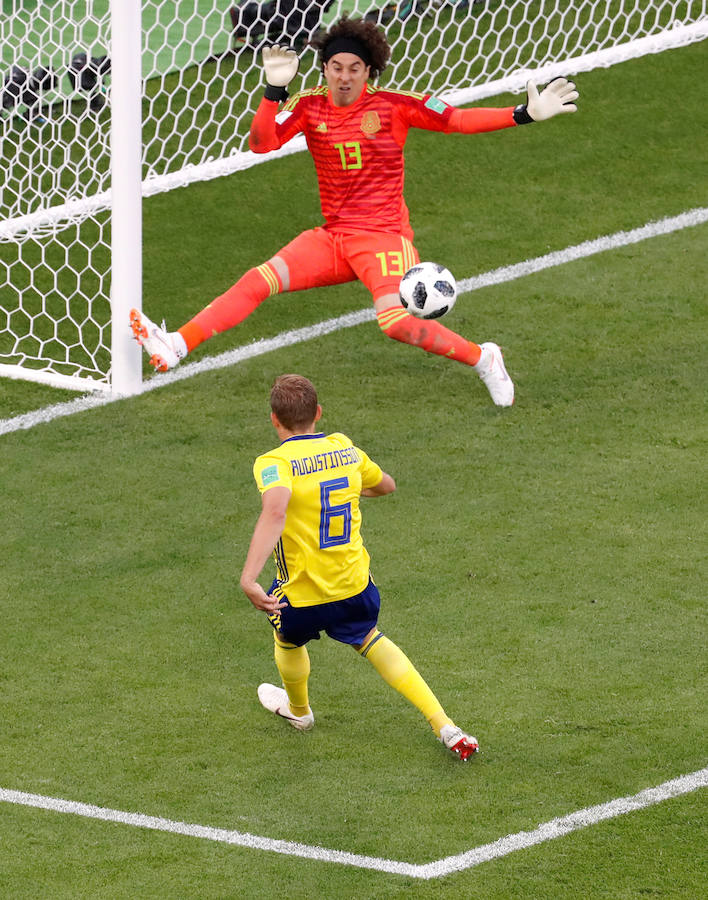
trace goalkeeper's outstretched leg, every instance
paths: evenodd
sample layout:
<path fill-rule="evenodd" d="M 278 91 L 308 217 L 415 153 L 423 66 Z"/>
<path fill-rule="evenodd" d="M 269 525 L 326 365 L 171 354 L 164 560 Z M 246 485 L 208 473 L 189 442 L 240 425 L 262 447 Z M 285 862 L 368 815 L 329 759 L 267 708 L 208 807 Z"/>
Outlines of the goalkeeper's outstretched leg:
<path fill-rule="evenodd" d="M 487 388 L 495 405 L 505 407 L 513 405 L 515 396 L 514 385 L 506 370 L 501 349 L 494 342 L 486 342 L 480 345 L 467 340 L 434 320 L 419 319 L 406 312 L 393 295 L 381 298 L 375 302 L 377 320 L 383 333 L 392 339 L 418 347 L 428 352 L 461 362 L 474 368 Z"/>
<path fill-rule="evenodd" d="M 158 326 L 139 310 L 133 309 L 130 314 L 130 325 L 134 336 L 148 354 L 150 364 L 162 372 L 175 367 L 194 348 L 209 338 L 237 325 L 252 313 L 267 297 L 288 289 L 287 273 L 277 257 L 250 270 L 223 294 L 214 300 L 191 320 L 174 332 L 167 332 L 164 321 L 162 327 Z"/>

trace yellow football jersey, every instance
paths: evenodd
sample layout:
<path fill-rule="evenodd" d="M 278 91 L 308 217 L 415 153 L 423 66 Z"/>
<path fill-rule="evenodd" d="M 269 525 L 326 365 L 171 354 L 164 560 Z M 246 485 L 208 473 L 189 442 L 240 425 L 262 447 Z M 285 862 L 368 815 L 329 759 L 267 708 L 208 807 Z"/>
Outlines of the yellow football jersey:
<path fill-rule="evenodd" d="M 369 556 L 363 544 L 360 531 L 361 519 L 359 500 L 362 489 L 376 486 L 383 477 L 382 469 L 342 433 L 294 435 L 272 451 L 257 457 L 254 466 L 254 476 L 261 494 L 278 485 L 291 491 L 284 530 L 274 552 L 278 584 L 274 592 L 278 596 L 285 594 L 292 606 L 309 606 L 344 599 L 358 594 L 366 587 L 369 577 Z"/>

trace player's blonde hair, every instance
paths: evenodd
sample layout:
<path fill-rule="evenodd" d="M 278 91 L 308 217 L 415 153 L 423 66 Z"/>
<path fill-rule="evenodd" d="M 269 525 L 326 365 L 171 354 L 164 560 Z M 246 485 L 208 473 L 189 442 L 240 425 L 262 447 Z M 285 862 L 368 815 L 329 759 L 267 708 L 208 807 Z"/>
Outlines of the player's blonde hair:
<path fill-rule="evenodd" d="M 317 414 L 318 400 L 316 390 L 311 381 L 305 377 L 297 374 L 285 374 L 277 377 L 271 390 L 270 399 L 271 409 L 283 426 L 291 431 L 310 426 L 315 421 Z"/>

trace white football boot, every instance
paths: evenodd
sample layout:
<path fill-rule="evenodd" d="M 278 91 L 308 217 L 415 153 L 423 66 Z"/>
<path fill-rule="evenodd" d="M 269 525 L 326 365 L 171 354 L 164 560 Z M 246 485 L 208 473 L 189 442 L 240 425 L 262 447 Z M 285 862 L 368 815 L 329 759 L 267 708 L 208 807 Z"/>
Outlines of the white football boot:
<path fill-rule="evenodd" d="M 156 325 L 141 311 L 135 308 L 130 310 L 130 326 L 134 337 L 143 347 L 149 356 L 149 362 L 158 372 L 164 372 L 176 366 L 187 354 L 187 349 L 183 336 L 177 332 L 170 333 L 165 330 L 164 321 L 162 327 Z"/>
<path fill-rule="evenodd" d="M 498 345 L 492 342 L 485 342 L 480 345 L 482 351 L 480 359 L 473 367 L 487 387 L 495 405 L 507 407 L 514 403 L 514 385 L 507 372 L 504 363 L 502 353 Z"/>
<path fill-rule="evenodd" d="M 476 738 L 466 734 L 458 727 L 454 725 L 446 725 L 441 728 L 440 735 L 440 740 L 446 747 L 463 761 L 466 761 L 475 753 L 479 752 L 479 744 Z"/>
<path fill-rule="evenodd" d="M 314 725 L 314 716 L 311 709 L 307 715 L 299 717 L 294 715 L 291 711 L 287 694 L 284 689 L 269 683 L 261 683 L 257 690 L 259 701 L 269 711 L 285 719 L 296 729 L 302 731 L 310 731 Z"/>

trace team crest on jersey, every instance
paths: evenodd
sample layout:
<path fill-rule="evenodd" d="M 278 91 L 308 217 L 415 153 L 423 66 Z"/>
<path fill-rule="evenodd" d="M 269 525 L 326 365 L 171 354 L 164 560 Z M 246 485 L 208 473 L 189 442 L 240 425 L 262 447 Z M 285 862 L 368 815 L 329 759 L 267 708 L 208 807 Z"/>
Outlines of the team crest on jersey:
<path fill-rule="evenodd" d="M 362 117 L 360 128 L 363 133 L 367 135 L 375 135 L 381 128 L 381 122 L 378 113 L 375 111 L 366 111 Z"/>

